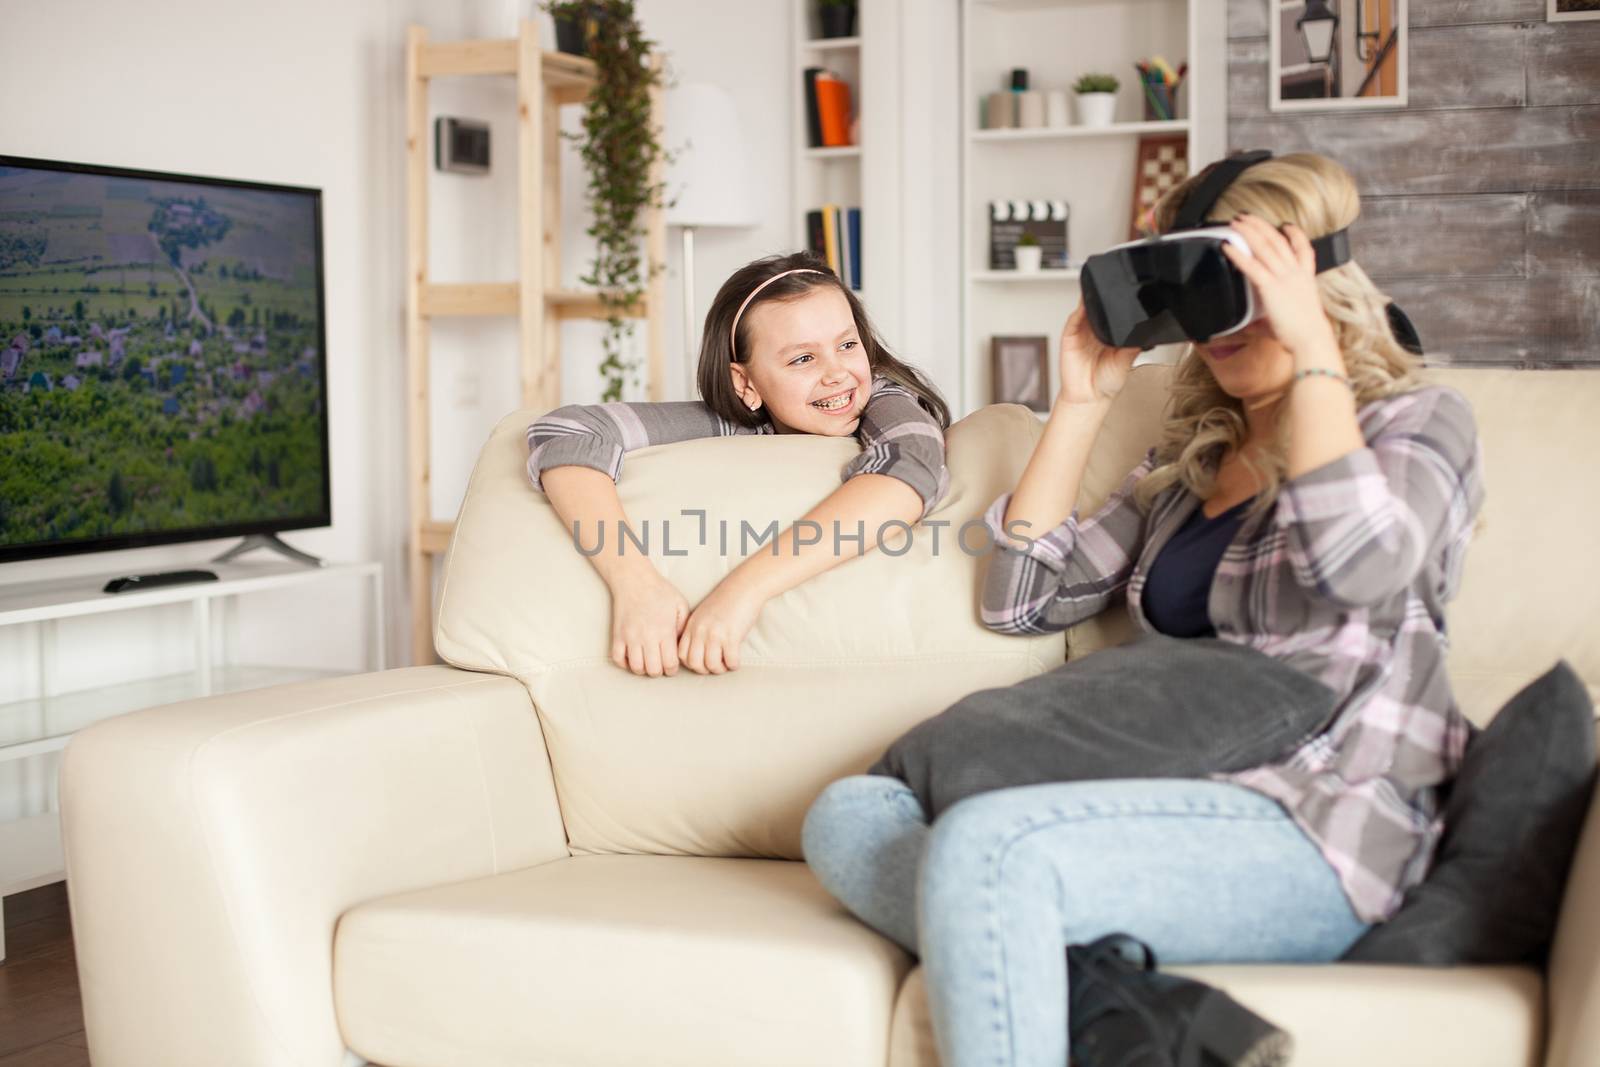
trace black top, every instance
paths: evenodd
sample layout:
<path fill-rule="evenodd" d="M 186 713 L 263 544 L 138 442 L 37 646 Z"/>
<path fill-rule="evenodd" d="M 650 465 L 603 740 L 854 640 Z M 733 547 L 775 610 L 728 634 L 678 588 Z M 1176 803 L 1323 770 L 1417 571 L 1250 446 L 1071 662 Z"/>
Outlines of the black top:
<path fill-rule="evenodd" d="M 1244 512 L 1253 501 L 1252 496 L 1211 519 L 1205 516 L 1202 503 L 1161 549 L 1150 567 L 1140 601 L 1143 613 L 1157 631 L 1175 637 L 1214 637 L 1216 633 L 1208 612 L 1208 598 L 1214 575 L 1221 558 L 1243 521 Z"/>

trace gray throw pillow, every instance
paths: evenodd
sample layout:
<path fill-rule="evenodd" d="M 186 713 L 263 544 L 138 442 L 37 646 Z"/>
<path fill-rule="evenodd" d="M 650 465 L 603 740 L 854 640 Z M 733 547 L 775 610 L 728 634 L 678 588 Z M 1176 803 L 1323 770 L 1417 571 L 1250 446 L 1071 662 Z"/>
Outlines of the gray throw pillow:
<path fill-rule="evenodd" d="M 1583 683 L 1564 660 L 1513 697 L 1469 744 L 1444 808 L 1445 829 L 1428 877 L 1409 892 L 1402 907 L 1389 921 L 1375 926 L 1346 952 L 1345 961 L 1439 966 L 1542 962 L 1552 940 L 1568 873 L 1589 806 L 1596 773 L 1594 708 Z"/>
<path fill-rule="evenodd" d="M 993 790 L 1048 782 L 1127 778 L 1190 778 L 1259 766 L 1286 754 L 1324 730 L 1336 712 L 1336 693 L 1317 680 L 1261 652 L 1217 638 L 1181 639 L 1152 633 L 1128 644 L 1102 650 L 1011 686 L 975 692 L 899 737 L 867 772 L 901 778 L 913 788 L 930 820 L 965 797 Z"/>

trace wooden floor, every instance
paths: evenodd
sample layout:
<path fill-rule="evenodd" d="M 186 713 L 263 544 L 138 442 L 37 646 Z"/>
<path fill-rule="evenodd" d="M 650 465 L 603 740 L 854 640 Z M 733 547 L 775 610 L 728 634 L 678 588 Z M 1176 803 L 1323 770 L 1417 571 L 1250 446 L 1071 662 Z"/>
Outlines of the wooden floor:
<path fill-rule="evenodd" d="M 0 967 L 0 1067 L 89 1067 L 90 1061 L 85 1036 L 65 884 L 59 883 L 5 898 L 5 937 L 7 957 Z"/>

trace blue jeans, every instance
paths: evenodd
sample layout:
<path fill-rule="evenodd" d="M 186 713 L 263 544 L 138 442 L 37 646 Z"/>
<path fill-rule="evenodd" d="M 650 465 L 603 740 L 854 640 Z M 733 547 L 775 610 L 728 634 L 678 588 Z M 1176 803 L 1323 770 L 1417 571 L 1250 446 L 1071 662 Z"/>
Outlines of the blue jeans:
<path fill-rule="evenodd" d="M 804 857 L 824 887 L 859 918 L 922 959 L 935 1038 L 944 1067 L 1063 1067 L 1068 1061 L 1066 946 L 1122 930 L 1150 944 L 1162 963 L 1336 960 L 1368 927 L 1353 913 L 1333 869 L 1277 802 L 1241 786 L 1204 780 L 1175 779 L 1062 782 L 1003 789 L 960 800 L 930 826 L 912 789 L 897 778 L 859 774 L 830 783 L 808 810 L 803 829 Z"/>

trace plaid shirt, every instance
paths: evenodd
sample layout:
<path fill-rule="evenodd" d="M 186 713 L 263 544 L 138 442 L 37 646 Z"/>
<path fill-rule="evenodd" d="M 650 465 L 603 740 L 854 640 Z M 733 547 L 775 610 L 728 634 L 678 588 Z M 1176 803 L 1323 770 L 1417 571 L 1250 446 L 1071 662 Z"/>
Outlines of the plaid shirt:
<path fill-rule="evenodd" d="M 754 427 L 741 426 L 717 415 L 702 401 L 646 403 L 612 403 L 562 406 L 538 418 L 527 429 L 528 456 L 526 471 L 534 488 L 542 491 L 540 476 L 543 471 L 560 465 L 579 465 L 606 472 L 614 481 L 619 477 L 624 453 L 640 448 L 708 437 L 774 434 L 770 420 Z M 855 434 L 864 449 L 841 469 L 842 481 L 866 473 L 884 474 L 907 483 L 922 499 L 924 516 L 936 507 L 948 490 L 944 432 L 935 419 L 903 385 L 879 376 L 874 381 Z"/>
<path fill-rule="evenodd" d="M 1454 701 L 1446 671 L 1445 603 L 1457 592 L 1464 555 L 1483 496 L 1480 447 L 1470 406 L 1454 389 L 1430 386 L 1368 403 L 1358 413 L 1366 447 L 1284 482 L 1278 497 L 1262 515 L 1248 515 L 1217 568 L 1207 606 L 1219 638 L 1251 646 L 1316 677 L 1341 696 L 1331 727 L 1275 764 L 1214 776 L 1277 798 L 1336 870 L 1355 911 L 1366 922 L 1383 921 L 1397 910 L 1406 889 L 1423 879 L 1443 826 L 1435 787 L 1454 777 L 1471 729 Z M 1144 514 L 1131 496 L 1133 487 L 1156 466 L 1153 449 L 1088 520 L 1072 517 L 1031 543 L 1007 538 L 1000 528 L 1011 494 L 996 500 L 984 517 L 997 541 L 982 588 L 981 619 L 991 629 L 1011 633 L 1056 632 L 1096 614 L 1121 596 L 1141 633 L 1154 630 L 1139 606 L 1146 578 L 1157 553 L 1202 502 L 1179 483 L 1158 495 Z"/>

